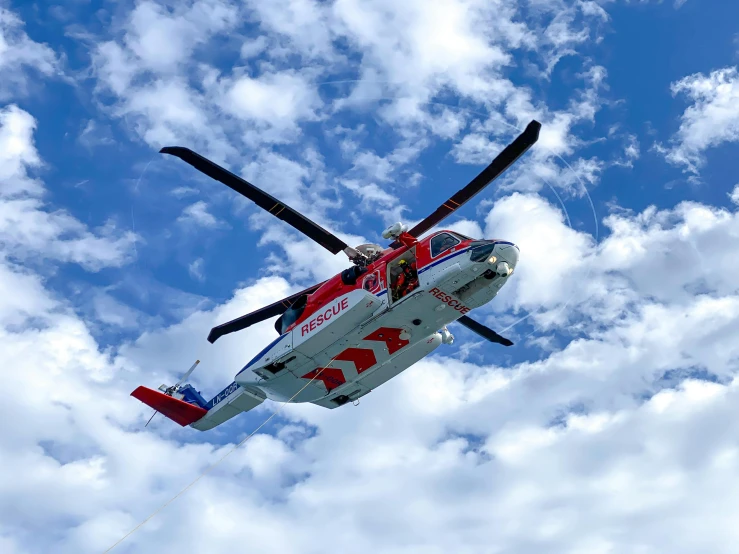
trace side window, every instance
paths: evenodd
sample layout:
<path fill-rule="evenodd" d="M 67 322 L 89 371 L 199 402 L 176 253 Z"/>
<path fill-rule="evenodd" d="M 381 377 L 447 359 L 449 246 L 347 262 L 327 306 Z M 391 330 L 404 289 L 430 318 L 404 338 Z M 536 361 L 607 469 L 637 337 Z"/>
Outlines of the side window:
<path fill-rule="evenodd" d="M 460 240 L 448 233 L 442 233 L 432 238 L 430 242 L 430 249 L 432 258 L 436 257 L 445 251 L 453 247 L 461 242 Z"/>
<path fill-rule="evenodd" d="M 369 292 L 375 293 L 380 287 L 379 277 L 379 273 L 376 271 L 369 274 L 364 278 L 363 283 L 363 288 Z"/>

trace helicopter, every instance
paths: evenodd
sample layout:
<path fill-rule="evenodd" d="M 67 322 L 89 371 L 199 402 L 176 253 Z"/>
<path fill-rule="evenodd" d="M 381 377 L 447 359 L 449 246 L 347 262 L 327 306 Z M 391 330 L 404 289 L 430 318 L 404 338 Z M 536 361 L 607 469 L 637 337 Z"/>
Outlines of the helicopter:
<path fill-rule="evenodd" d="M 161 385 L 157 391 L 140 385 L 131 395 L 181 426 L 206 431 L 256 407 L 268 399 L 278 402 L 309 403 L 331 409 L 354 402 L 415 364 L 443 344 L 453 344 L 454 337 L 446 327 L 455 321 L 492 343 L 509 346 L 514 343 L 466 314 L 490 302 L 512 275 L 519 260 L 519 247 L 507 240 L 478 240 L 447 229 L 421 236 L 478 194 L 538 141 L 541 124 L 534 119 L 480 174 L 410 230 L 399 222 L 382 231 L 383 238 L 393 241 L 385 248 L 373 242 L 352 247 L 290 207 L 250 183 L 186 147 L 163 147 L 159 153 L 172 155 L 237 192 L 333 253 L 345 252 L 352 265 L 331 278 L 243 316 L 212 328 L 207 339 L 212 345 L 219 338 L 277 316 L 274 326 L 278 336 L 237 373 L 232 383 L 208 401 L 191 384 L 184 384 L 199 362 L 195 363 L 174 386 Z"/>

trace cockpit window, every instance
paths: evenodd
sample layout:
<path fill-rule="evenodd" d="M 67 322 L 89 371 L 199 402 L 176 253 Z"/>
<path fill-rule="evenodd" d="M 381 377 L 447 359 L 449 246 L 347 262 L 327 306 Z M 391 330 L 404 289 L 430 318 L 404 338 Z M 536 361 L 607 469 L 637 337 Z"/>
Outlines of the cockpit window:
<path fill-rule="evenodd" d="M 432 238 L 430 242 L 431 257 L 433 258 L 439 255 L 445 251 L 453 247 L 461 242 L 459 239 L 448 233 L 442 233 Z"/>
<path fill-rule="evenodd" d="M 346 269 L 341 272 L 341 277 L 343 284 L 351 286 L 355 285 L 358 278 L 360 276 L 368 271 L 366 267 L 360 267 L 355 265 L 350 268 Z"/>
<path fill-rule="evenodd" d="M 308 295 L 306 294 L 297 299 L 283 314 L 275 323 L 275 327 L 278 333 L 284 334 L 291 325 L 295 323 L 302 314 L 305 309 Z"/>

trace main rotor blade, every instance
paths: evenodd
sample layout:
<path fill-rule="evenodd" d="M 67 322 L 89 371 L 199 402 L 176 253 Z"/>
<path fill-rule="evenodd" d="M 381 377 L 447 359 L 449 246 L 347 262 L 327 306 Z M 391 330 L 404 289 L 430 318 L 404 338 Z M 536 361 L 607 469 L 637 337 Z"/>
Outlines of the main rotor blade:
<path fill-rule="evenodd" d="M 513 342 L 497 333 L 491 329 L 467 316 L 463 316 L 456 321 L 482 337 L 492 342 L 504 345 L 505 346 L 509 346 L 513 345 Z"/>
<path fill-rule="evenodd" d="M 305 294 L 310 294 L 319 288 L 324 283 L 322 282 L 274 303 L 228 322 L 212 328 L 207 339 L 210 343 L 214 343 L 221 336 L 245 329 L 252 325 L 284 313 L 296 299 Z"/>
<path fill-rule="evenodd" d="M 538 141 L 541 125 L 538 121 L 532 120 L 521 134 L 511 143 L 478 175 L 467 185 L 455 194 L 434 212 L 410 230 L 409 234 L 417 238 L 430 229 L 463 205 L 500 175 L 531 147 Z M 396 247 L 400 244 L 395 241 L 392 246 Z"/>
<path fill-rule="evenodd" d="M 181 159 L 201 172 L 222 183 L 251 200 L 260 207 L 276 217 L 284 221 L 334 254 L 344 251 L 351 257 L 355 251 L 337 237 L 293 209 L 250 183 L 186 147 L 163 147 L 159 153 L 169 154 Z"/>

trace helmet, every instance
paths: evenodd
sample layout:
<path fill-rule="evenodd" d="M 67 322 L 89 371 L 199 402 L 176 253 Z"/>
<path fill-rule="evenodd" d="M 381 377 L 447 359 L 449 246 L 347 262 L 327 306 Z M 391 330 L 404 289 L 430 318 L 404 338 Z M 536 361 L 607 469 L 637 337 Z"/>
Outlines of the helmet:
<path fill-rule="evenodd" d="M 407 265 L 408 262 L 406 260 L 402 259 L 399 261 L 399 265 L 403 266 Z"/>

